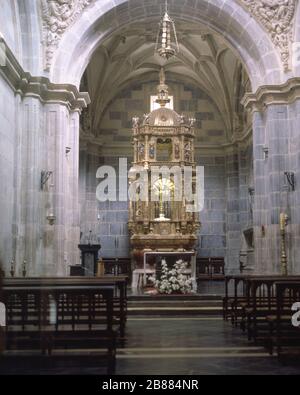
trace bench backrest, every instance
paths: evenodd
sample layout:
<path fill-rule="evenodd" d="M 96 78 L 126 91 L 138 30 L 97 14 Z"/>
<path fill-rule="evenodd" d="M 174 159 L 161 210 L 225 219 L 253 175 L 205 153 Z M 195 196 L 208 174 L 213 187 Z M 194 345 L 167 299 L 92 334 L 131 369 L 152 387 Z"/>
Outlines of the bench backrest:
<path fill-rule="evenodd" d="M 46 328 L 58 330 L 63 326 L 70 326 L 74 331 L 83 327 L 92 330 L 97 325 L 101 325 L 108 330 L 112 330 L 112 326 L 114 314 L 114 307 L 113 303 L 114 293 L 114 286 L 108 286 L 31 286 L 23 287 L 3 286 L 2 301 L 6 309 L 6 331 L 17 330 L 25 331 L 34 329 L 41 330 Z"/>

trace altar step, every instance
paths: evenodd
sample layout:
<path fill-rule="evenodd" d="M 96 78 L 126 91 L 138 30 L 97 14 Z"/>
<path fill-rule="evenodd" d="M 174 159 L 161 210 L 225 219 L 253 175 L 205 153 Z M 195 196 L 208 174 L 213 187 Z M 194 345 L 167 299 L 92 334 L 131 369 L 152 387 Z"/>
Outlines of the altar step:
<path fill-rule="evenodd" d="M 128 316 L 186 316 L 221 316 L 223 310 L 222 297 L 218 296 L 209 296 L 188 297 L 166 296 L 167 297 L 160 296 L 158 297 L 140 296 L 129 297 L 128 308 Z"/>

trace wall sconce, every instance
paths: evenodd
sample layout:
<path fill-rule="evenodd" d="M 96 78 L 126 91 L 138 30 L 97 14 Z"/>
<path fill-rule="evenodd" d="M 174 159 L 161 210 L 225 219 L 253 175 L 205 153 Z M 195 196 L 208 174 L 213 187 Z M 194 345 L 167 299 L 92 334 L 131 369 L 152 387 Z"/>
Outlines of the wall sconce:
<path fill-rule="evenodd" d="M 66 152 L 65 150 L 66 154 L 67 159 L 72 149 L 70 148 L 72 147 L 66 147 Z"/>
<path fill-rule="evenodd" d="M 53 173 L 52 171 L 42 171 L 41 174 L 41 190 L 44 190 L 44 187 Z"/>
<path fill-rule="evenodd" d="M 49 225 L 53 226 L 56 220 L 56 216 L 52 213 L 50 214 L 46 217 L 49 224 Z"/>
<path fill-rule="evenodd" d="M 253 187 L 249 187 L 248 190 L 248 192 L 251 197 L 254 196 L 255 192 L 255 188 Z"/>
<path fill-rule="evenodd" d="M 269 157 L 269 148 L 267 147 L 263 147 L 264 158 L 266 161 Z"/>
<path fill-rule="evenodd" d="M 293 191 L 295 191 L 295 173 L 291 172 L 287 172 L 283 173 L 285 174 L 286 179 L 292 190 Z"/>
<path fill-rule="evenodd" d="M 266 230 L 265 225 L 262 225 L 261 230 L 262 233 L 262 237 L 265 237 L 266 235 Z"/>

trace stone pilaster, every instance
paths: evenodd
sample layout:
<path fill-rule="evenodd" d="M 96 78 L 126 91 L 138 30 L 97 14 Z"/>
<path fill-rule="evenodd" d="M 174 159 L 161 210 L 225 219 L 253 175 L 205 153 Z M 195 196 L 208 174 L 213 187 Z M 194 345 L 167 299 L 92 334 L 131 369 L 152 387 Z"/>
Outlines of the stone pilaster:
<path fill-rule="evenodd" d="M 47 149 L 46 156 L 46 167 L 44 170 L 52 172 L 48 182 L 43 191 L 45 202 L 43 213 L 45 222 L 44 239 L 45 254 L 43 267 L 45 274 L 60 275 L 64 275 L 68 274 L 68 265 L 79 263 L 78 244 L 80 239 L 79 210 L 79 194 L 78 190 L 79 170 L 79 114 L 76 112 L 71 112 L 64 106 L 57 104 L 46 105 L 45 121 L 46 123 L 46 145 Z M 47 217 L 52 214 L 56 217 L 53 225 L 49 224 Z"/>
<path fill-rule="evenodd" d="M 43 232 L 41 228 L 42 200 L 43 199 L 40 193 L 40 168 L 42 164 L 44 143 L 43 134 L 43 126 L 42 105 L 39 100 L 33 97 L 25 97 L 20 104 L 20 127 L 17 142 L 17 151 L 15 168 L 16 176 L 16 185 L 15 206 L 16 210 L 15 217 L 15 239 L 17 274 L 21 275 L 23 261 L 27 260 L 27 272 L 33 275 L 39 272 L 42 259 L 43 239 Z"/>
<path fill-rule="evenodd" d="M 244 104 L 253 111 L 254 173 L 255 194 L 254 213 L 255 248 L 255 269 L 257 273 L 281 273 L 281 267 L 280 231 L 279 222 L 280 213 L 284 211 L 289 217 L 286 246 L 287 248 L 289 274 L 300 273 L 300 266 L 298 260 L 300 250 L 299 237 L 299 227 L 300 223 L 299 210 L 299 199 L 300 195 L 299 180 L 299 157 L 300 149 L 298 129 L 299 122 L 300 94 L 300 80 L 296 78 L 281 86 L 260 88 L 256 94 L 245 95 Z M 285 178 L 285 172 L 294 172 L 296 183 L 294 192 Z"/>
<path fill-rule="evenodd" d="M 6 66 L 0 68 L 0 79 L 7 88 L 7 97 L 14 96 L 9 113 L 15 116 L 10 123 L 13 130 L 7 149 L 14 143 L 14 148 L 11 153 L 13 158 L 13 171 L 7 183 L 8 192 L 11 197 L 12 217 L 12 227 L 6 231 L 8 236 L 13 241 L 6 255 L 1 256 L 7 275 L 9 271 L 11 258 L 16 260 L 16 275 L 22 275 L 23 261 L 27 261 L 27 275 L 33 276 L 48 275 L 57 276 L 69 274 L 68 265 L 79 262 L 79 251 L 77 246 L 80 240 L 78 181 L 79 177 L 79 116 L 81 109 L 89 103 L 89 95 L 78 91 L 75 86 L 64 84 L 53 84 L 45 77 L 34 77 L 24 72 L 12 53 L 7 49 Z M 43 186 L 41 184 L 41 175 L 44 170 L 52 173 Z M 49 215 L 53 215 L 53 224 L 49 219 Z M 4 132 L 9 136 L 8 129 Z"/>

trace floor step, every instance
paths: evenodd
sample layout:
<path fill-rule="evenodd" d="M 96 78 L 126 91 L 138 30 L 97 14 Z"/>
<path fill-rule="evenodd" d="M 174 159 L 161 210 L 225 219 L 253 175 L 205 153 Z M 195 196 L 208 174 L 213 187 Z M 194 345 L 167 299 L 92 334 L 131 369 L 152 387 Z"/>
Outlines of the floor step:
<path fill-rule="evenodd" d="M 147 302 L 148 301 L 152 303 L 152 302 L 157 301 L 179 301 L 183 302 L 190 301 L 222 301 L 223 297 L 220 295 L 198 295 L 200 294 L 192 295 L 149 295 L 142 294 L 138 295 L 129 295 L 127 299 L 131 302 L 139 302 L 143 301 Z"/>
<path fill-rule="evenodd" d="M 128 302 L 128 315 L 136 317 L 145 316 L 169 316 L 167 317 L 176 316 L 221 316 L 223 309 L 222 296 L 218 295 L 203 295 L 199 294 L 187 295 L 153 295 L 141 294 L 139 295 L 130 295 Z"/>
<path fill-rule="evenodd" d="M 166 301 L 163 300 L 159 301 L 129 301 L 128 303 L 128 307 L 131 308 L 180 308 L 184 309 L 185 308 L 197 308 L 204 307 L 208 308 L 217 307 L 222 308 L 222 303 L 219 301 Z"/>
<path fill-rule="evenodd" d="M 154 305 L 150 306 L 142 306 L 132 305 L 128 307 L 128 316 L 163 316 L 196 316 L 194 315 L 201 316 L 209 316 L 213 315 L 217 316 L 222 315 L 222 306 L 211 306 L 207 305 L 199 306 L 158 306 Z"/>

